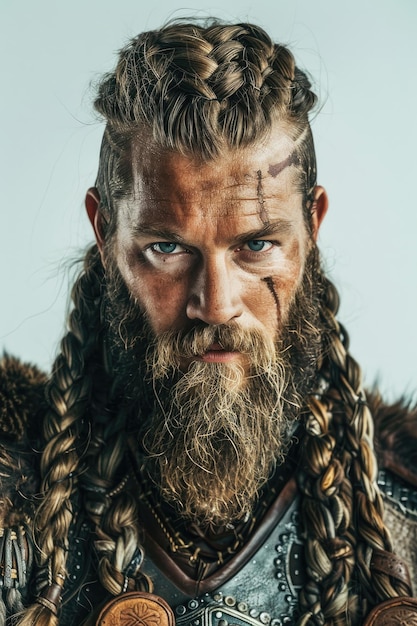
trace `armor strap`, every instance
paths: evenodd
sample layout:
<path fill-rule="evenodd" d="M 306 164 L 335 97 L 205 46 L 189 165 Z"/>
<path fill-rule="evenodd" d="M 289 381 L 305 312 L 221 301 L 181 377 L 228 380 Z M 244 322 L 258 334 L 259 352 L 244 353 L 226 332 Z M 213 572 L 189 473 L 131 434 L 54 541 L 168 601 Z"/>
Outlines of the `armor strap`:
<path fill-rule="evenodd" d="M 384 602 L 374 608 L 364 621 L 363 626 L 397 626 L 401 624 L 409 626 L 417 626 L 417 599 L 409 597 L 397 597 Z"/>
<path fill-rule="evenodd" d="M 407 586 L 407 592 L 411 595 L 412 591 L 410 575 L 406 563 L 395 554 L 382 550 L 374 549 L 370 565 L 371 570 L 385 574 L 399 581 Z"/>

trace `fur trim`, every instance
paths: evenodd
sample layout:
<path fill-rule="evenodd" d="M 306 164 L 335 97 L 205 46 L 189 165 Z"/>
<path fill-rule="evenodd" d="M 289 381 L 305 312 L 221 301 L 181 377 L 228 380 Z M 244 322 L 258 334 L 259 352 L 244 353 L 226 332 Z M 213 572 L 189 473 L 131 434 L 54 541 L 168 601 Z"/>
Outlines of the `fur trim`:
<path fill-rule="evenodd" d="M 411 406 L 403 400 L 391 405 L 384 404 L 379 394 L 374 393 L 367 399 L 374 417 L 375 429 L 375 449 L 380 467 L 388 469 L 417 488 L 417 406 Z"/>
<path fill-rule="evenodd" d="M 22 363 L 17 359 L 6 354 L 0 362 L 0 435 L 16 441 L 28 437 L 28 429 L 33 432 L 36 428 L 36 421 L 35 416 L 39 414 L 40 409 L 44 402 L 44 386 L 47 378 L 39 369 L 29 364 Z"/>
<path fill-rule="evenodd" d="M 0 362 L 0 525 L 9 527 L 21 523 L 33 515 L 34 507 L 33 497 L 39 490 L 39 473 L 38 469 L 41 416 L 45 409 L 44 390 L 46 376 L 35 367 L 22 363 L 18 359 L 5 355 Z"/>

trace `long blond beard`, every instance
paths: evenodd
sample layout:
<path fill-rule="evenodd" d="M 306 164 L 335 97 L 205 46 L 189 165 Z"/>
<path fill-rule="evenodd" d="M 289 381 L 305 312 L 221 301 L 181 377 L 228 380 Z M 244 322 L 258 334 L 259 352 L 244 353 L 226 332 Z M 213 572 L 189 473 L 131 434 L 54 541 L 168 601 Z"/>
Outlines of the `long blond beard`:
<path fill-rule="evenodd" d="M 143 439 L 157 483 L 163 497 L 177 506 L 183 515 L 203 523 L 225 524 L 240 520 L 250 513 L 261 488 L 269 478 L 274 467 L 284 456 L 288 439 L 288 401 L 285 397 L 287 364 L 282 357 L 278 357 L 273 341 L 257 331 L 243 331 L 237 325 L 197 328 L 186 336 L 170 333 L 157 338 L 155 348 L 151 350 L 148 365 L 157 399 L 157 405 Z M 179 371 L 181 358 L 204 353 L 215 340 L 228 350 L 236 350 L 247 355 L 249 366 L 245 368 L 238 364 L 193 361 L 184 373 Z"/>
<path fill-rule="evenodd" d="M 188 331 L 155 336 L 140 306 L 130 295 L 115 263 L 109 263 L 103 309 L 108 326 L 107 341 L 109 365 L 117 381 L 116 388 L 124 399 L 132 404 L 132 415 L 136 415 L 139 434 L 148 450 L 150 473 L 166 499 L 174 503 L 187 517 L 224 524 L 239 519 L 250 513 L 258 494 L 274 467 L 285 455 L 290 425 L 298 418 L 303 399 L 313 390 L 322 352 L 322 335 L 327 332 L 321 319 L 321 305 L 323 291 L 318 250 L 314 247 L 307 262 L 302 285 L 291 308 L 288 321 L 281 329 L 277 343 L 257 332 L 242 333 L 237 324 L 218 328 L 201 325 Z M 220 329 L 222 336 L 222 345 L 225 350 L 236 350 L 247 355 L 249 369 L 245 371 L 238 366 L 193 362 L 185 373 L 181 372 L 181 361 L 205 352 L 215 341 Z"/>

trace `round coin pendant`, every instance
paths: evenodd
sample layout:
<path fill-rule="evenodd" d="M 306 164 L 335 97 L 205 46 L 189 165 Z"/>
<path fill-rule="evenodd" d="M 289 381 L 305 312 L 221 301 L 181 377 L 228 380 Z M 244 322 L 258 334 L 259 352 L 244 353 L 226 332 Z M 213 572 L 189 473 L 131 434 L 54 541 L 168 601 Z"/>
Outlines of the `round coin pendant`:
<path fill-rule="evenodd" d="M 417 626 L 417 599 L 409 597 L 397 597 L 384 602 L 373 609 L 364 621 L 364 626 Z"/>
<path fill-rule="evenodd" d="M 103 608 L 100 613 L 96 622 L 97 626 L 174 626 L 175 622 L 173 611 L 163 599 L 156 595 L 147 592 L 133 591 L 118 596 L 109 601 Z"/>

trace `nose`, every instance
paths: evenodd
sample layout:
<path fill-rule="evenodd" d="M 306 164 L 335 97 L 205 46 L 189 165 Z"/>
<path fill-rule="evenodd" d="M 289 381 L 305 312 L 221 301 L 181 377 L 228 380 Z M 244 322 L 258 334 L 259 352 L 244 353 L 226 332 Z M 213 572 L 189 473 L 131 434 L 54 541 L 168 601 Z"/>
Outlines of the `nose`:
<path fill-rule="evenodd" d="M 240 295 L 239 280 L 234 276 L 233 271 L 227 264 L 227 260 L 215 258 L 206 260 L 197 272 L 191 283 L 186 313 L 189 319 L 197 319 L 210 325 L 225 324 L 242 315 L 243 309 Z"/>

